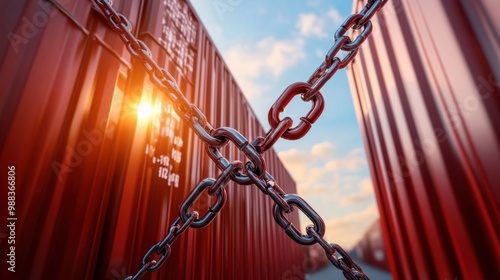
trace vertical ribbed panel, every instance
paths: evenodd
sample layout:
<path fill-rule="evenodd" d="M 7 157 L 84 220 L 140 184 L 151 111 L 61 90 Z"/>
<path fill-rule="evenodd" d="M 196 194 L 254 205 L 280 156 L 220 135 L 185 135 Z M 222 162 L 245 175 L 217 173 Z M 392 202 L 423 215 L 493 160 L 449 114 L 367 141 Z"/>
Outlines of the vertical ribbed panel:
<path fill-rule="evenodd" d="M 16 166 L 16 273 L 9 273 L 5 259 L 10 245 L 3 238 L 9 234 L 4 226 L 0 229 L 1 279 L 122 279 L 140 268 L 143 255 L 166 235 L 170 225 L 179 214 L 179 206 L 195 186 L 205 177 L 216 177 L 220 172 L 206 152 L 207 147 L 173 111 L 173 106 L 160 91 L 151 84 L 141 64 L 131 58 L 122 42 L 90 1 L 60 0 L 57 6 L 54 1 L 7 1 L 0 13 L 0 37 L 11 39 L 0 41 L 0 111 L 1 181 L 7 183 L 7 166 Z M 302 267 L 304 248 L 294 243 L 275 222 L 272 216 L 273 202 L 254 186 L 241 186 L 230 182 L 226 189 L 228 195 L 226 205 L 213 222 L 204 229 L 189 229 L 173 244 L 171 256 L 157 272 L 149 273 L 146 279 L 281 279 L 295 267 Z M 193 9 L 186 0 L 115 1 L 114 7 L 132 21 L 133 32 L 150 47 L 156 61 L 173 75 L 188 99 L 200 108 L 214 127 L 232 126 L 250 140 L 265 134 L 256 117 Z M 264 155 L 268 170 L 286 192 L 296 192 L 295 184 L 273 150 Z M 220 150 L 229 160 L 248 161 L 235 145 L 231 144 Z M 205 193 L 192 208 L 204 214 L 212 202 Z M 138 116 L 138 107 L 143 102 L 155 108 L 149 118 Z M 5 223 L 7 204 L 6 190 L 2 190 L 0 219 Z M 298 226 L 297 211 L 287 216 Z M 294 276 L 303 278 L 304 271 L 293 270 Z"/>
<path fill-rule="evenodd" d="M 374 19 L 374 33 L 364 44 L 348 72 L 358 117 L 364 139 L 381 215 L 382 228 L 393 274 L 396 279 L 500 279 L 500 238 L 500 95 L 500 23 L 497 12 L 500 8 L 498 1 L 488 0 L 476 1 L 390 0 Z M 354 10 L 359 11 L 364 1 L 354 3 Z"/>

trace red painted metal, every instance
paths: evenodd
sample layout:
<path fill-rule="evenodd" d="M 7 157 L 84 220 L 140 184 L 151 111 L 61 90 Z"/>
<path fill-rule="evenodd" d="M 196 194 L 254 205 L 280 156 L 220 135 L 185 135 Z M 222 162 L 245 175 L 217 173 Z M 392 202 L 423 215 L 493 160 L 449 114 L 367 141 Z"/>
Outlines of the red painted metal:
<path fill-rule="evenodd" d="M 330 263 L 324 252 L 324 249 L 317 243 L 308 247 L 307 248 L 307 256 L 305 260 L 304 261 L 303 265 L 306 271 L 306 272 L 311 273 L 315 272 L 326 266 Z"/>
<path fill-rule="evenodd" d="M 383 238 L 380 220 L 376 220 L 370 227 L 363 236 L 359 242 L 355 245 L 354 250 L 354 256 L 358 259 L 362 260 L 363 262 L 371 265 L 385 270 L 389 270 L 389 264 Z"/>
<path fill-rule="evenodd" d="M 204 178 L 217 176 L 215 165 L 205 152 L 206 147 L 181 121 L 166 98 L 151 83 L 139 63 L 133 61 L 121 41 L 89 1 L 58 0 L 60 1 L 7 1 L 1 10 L 1 36 L 10 40 L 0 40 L 0 110 L 1 182 L 7 183 L 7 166 L 14 165 L 16 169 L 16 215 L 15 274 L 6 269 L 6 256 L 10 247 L 5 238 L 9 233 L 3 225 L 0 231 L 1 279 L 116 279 L 135 272 L 141 265 L 141 258 L 151 246 L 163 238 L 169 225 L 179 213 L 179 206 L 196 184 Z M 159 271 L 148 275 L 148 279 L 280 279 L 284 277 L 304 277 L 303 260 L 304 248 L 290 240 L 272 217 L 272 200 L 262 194 L 256 187 L 231 184 L 227 185 L 228 199 L 225 207 L 210 226 L 198 230 L 190 229 L 174 243 L 171 256 Z M 133 23 L 135 33 L 150 46 L 155 59 L 176 78 L 188 99 L 204 111 L 213 127 L 230 126 L 236 128 L 249 139 L 265 134 L 255 115 L 190 4 L 179 0 L 157 1 L 116 1 L 114 6 Z M 268 169 L 286 192 L 295 192 L 295 183 L 272 150 L 264 155 Z M 245 159 L 245 155 L 233 145 L 221 150 L 228 159 Z M 7 192 L 4 188 L 1 197 L 1 221 L 6 222 Z M 149 118 L 137 114 L 140 103 L 150 104 L 153 109 Z M 204 213 L 210 202 L 205 195 L 192 207 Z M 298 225 L 298 215 L 296 211 L 287 217 Z"/>
<path fill-rule="evenodd" d="M 361 49 L 349 71 L 354 100 L 365 143 L 381 215 L 381 221 L 392 273 L 396 279 L 500 279 L 500 273 L 500 182 L 500 83 L 500 22 L 496 11 L 500 8 L 499 1 L 487 0 L 470 1 L 394 0 L 388 2 L 374 20 L 373 33 Z M 354 10 L 360 10 L 363 1 L 356 1 Z"/>

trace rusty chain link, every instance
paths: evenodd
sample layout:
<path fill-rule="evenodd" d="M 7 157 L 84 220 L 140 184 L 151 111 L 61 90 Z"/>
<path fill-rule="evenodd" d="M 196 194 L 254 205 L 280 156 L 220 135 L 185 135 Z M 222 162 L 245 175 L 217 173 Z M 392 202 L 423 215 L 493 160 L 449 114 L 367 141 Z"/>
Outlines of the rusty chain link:
<path fill-rule="evenodd" d="M 116 11 L 109 0 L 93 0 L 103 13 L 112 29 L 117 32 L 132 56 L 142 63 L 152 82 L 173 102 L 175 111 L 207 145 L 209 156 L 222 172 L 216 179 L 208 178 L 201 181 L 191 192 L 181 205 L 179 216 L 171 225 L 164 239 L 152 246 L 142 259 L 142 266 L 135 275 L 124 278 L 128 280 L 141 279 L 147 272 L 157 270 L 170 255 L 173 242 L 189 227 L 198 228 L 207 226 L 221 210 L 226 200 L 226 191 L 223 187 L 231 180 L 241 185 L 254 184 L 274 201 L 274 219 L 295 242 L 304 245 L 319 243 L 334 266 L 343 272 L 346 279 L 369 279 L 341 246 L 334 243 L 329 243 L 323 238 L 326 228 L 323 220 L 309 204 L 296 194 L 286 194 L 266 170 L 266 165 L 262 154 L 269 149 L 280 139 L 296 140 L 305 136 L 324 109 L 324 98 L 320 91 L 326 83 L 338 70 L 346 67 L 356 55 L 360 47 L 372 31 L 371 19 L 389 0 L 369 0 L 360 12 L 349 16 L 334 34 L 334 44 L 326 54 L 325 59 L 305 83 L 301 82 L 290 85 L 275 102 L 269 110 L 268 119 L 271 128 L 265 135 L 257 137 L 250 142 L 235 129 L 226 127 L 214 129 L 200 110 L 187 100 L 179 88 L 173 76 L 155 62 L 147 45 L 132 34 L 132 25 L 126 17 Z M 291 117 L 280 119 L 280 115 L 291 100 L 298 94 L 304 102 L 312 102 L 311 108 L 307 115 L 300 118 L 300 123 L 294 127 Z M 296 207 L 314 223 L 306 228 L 306 234 L 302 234 L 284 214 L 292 212 Z M 192 206 L 206 189 L 209 196 L 217 197 L 216 201 L 200 219 L 197 211 L 188 212 Z M 231 162 L 221 154 L 220 149 L 231 142 L 250 159 L 244 164 L 239 161 Z M 355 39 L 351 39 L 346 33 L 350 30 L 361 30 Z M 343 58 L 338 57 L 341 51 L 347 52 Z"/>

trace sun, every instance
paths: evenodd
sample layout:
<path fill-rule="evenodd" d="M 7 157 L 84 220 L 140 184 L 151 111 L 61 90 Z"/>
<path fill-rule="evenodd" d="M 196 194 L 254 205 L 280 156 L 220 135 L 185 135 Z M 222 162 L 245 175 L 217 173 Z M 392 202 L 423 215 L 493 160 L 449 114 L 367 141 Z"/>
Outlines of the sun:
<path fill-rule="evenodd" d="M 150 118 L 153 112 L 153 109 L 151 105 L 147 102 L 141 102 L 138 106 L 137 111 L 139 120 L 140 119 L 145 120 Z"/>

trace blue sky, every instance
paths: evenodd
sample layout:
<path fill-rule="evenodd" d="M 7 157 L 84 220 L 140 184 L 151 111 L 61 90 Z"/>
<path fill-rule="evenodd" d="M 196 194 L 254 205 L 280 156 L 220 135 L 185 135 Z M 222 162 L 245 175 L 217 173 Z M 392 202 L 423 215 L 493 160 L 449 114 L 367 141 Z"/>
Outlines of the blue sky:
<path fill-rule="evenodd" d="M 286 87 L 294 82 L 305 82 L 323 60 L 332 43 L 333 34 L 341 23 L 351 12 L 352 2 L 343 0 L 332 1 L 320 0 L 298 1 L 226 0 L 191 0 L 192 3 L 217 47 L 228 65 L 265 129 L 269 129 L 267 114 L 270 107 Z M 360 132 L 345 70 L 340 70 L 322 90 L 326 103 L 324 112 L 305 137 L 297 141 L 280 140 L 274 147 L 297 183 L 298 192 L 323 218 L 327 226 L 326 238 L 330 242 L 338 243 L 345 248 L 350 248 L 360 238 L 367 228 L 378 216 L 373 190 Z M 309 111 L 310 104 L 301 102 L 299 98 L 294 98 L 281 117 L 292 116 L 296 125 L 298 119 Z M 311 222 L 301 216 L 302 229 Z"/>

